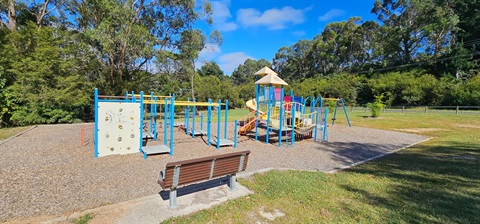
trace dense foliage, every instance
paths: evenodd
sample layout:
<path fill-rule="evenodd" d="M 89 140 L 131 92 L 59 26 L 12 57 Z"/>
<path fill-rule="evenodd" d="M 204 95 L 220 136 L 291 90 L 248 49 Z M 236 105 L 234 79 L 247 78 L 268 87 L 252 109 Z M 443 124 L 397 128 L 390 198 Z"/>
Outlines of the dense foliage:
<path fill-rule="evenodd" d="M 208 35 L 194 28 L 194 24 L 202 21 L 211 25 L 211 6 L 208 0 L 142 1 L 122 1 L 102 0 L 32 1 L 6 0 L 0 3 L 0 126 L 72 122 L 92 119 L 92 88 L 99 88 L 100 94 L 119 95 L 127 91 L 152 91 L 158 94 L 175 94 L 179 99 L 195 98 L 199 101 L 229 99 L 231 107 L 242 107 L 245 101 L 254 96 L 255 72 L 265 66 L 273 67 L 289 85 L 286 90 L 294 89 L 295 95 L 333 97 L 343 97 L 348 104 L 366 105 L 380 95 L 384 96 L 383 102 L 388 105 L 480 105 L 480 79 L 478 67 L 480 37 L 479 0 L 436 0 L 432 1 L 410 0 L 377 0 L 371 9 L 378 19 L 374 21 L 364 21 L 356 16 L 346 21 L 329 23 L 313 40 L 300 40 L 291 46 L 280 47 L 272 61 L 248 59 L 236 69 L 231 76 L 226 76 L 216 62 L 208 62 L 199 68 L 195 68 L 200 51 L 208 45 L 220 45 L 223 39 L 217 30 Z"/>

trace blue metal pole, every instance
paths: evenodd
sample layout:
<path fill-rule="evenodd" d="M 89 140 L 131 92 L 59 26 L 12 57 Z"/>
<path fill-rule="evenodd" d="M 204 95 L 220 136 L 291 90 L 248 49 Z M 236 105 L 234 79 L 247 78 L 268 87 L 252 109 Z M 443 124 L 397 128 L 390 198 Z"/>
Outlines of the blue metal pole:
<path fill-rule="evenodd" d="M 165 98 L 164 115 L 164 143 L 165 147 L 167 144 L 167 136 L 168 128 L 169 124 L 167 122 L 169 122 L 169 120 L 167 121 L 167 115 L 169 118 L 169 109 L 167 108 L 169 108 L 168 104 L 169 106 L 168 100 L 169 99 Z"/>
<path fill-rule="evenodd" d="M 282 145 L 283 127 L 284 118 L 283 120 L 284 112 L 283 104 L 284 96 L 284 89 L 282 85 L 281 89 L 280 104 L 280 119 L 279 124 L 280 122 L 279 137 L 279 145 L 277 146 L 281 147 Z"/>
<path fill-rule="evenodd" d="M 192 110 L 192 129 L 191 134 L 192 132 L 192 138 L 194 138 L 195 132 L 195 123 L 196 105 L 194 104 Z M 196 101 L 195 97 L 194 99 L 193 97 L 193 102 L 195 103 Z"/>
<path fill-rule="evenodd" d="M 294 146 L 295 140 L 294 136 L 295 120 L 296 120 L 295 116 L 295 112 L 296 108 L 294 106 L 294 99 L 293 90 L 291 90 L 290 94 L 292 99 L 291 112 L 291 117 L 292 115 L 291 122 L 291 128 L 292 126 L 291 135 L 291 142 L 292 146 Z"/>
<path fill-rule="evenodd" d="M 98 125 L 99 127 L 98 122 L 99 118 L 98 117 L 98 108 L 99 110 L 98 101 L 98 90 L 96 87 L 94 90 L 94 112 L 95 120 L 94 129 L 95 127 L 94 134 L 94 157 L 97 158 L 98 158 Z"/>
<path fill-rule="evenodd" d="M 204 115 L 202 112 L 200 115 L 200 129 L 203 133 L 203 119 Z"/>
<path fill-rule="evenodd" d="M 301 109 L 302 110 L 300 110 L 302 114 L 305 114 L 305 104 L 303 96 L 301 96 L 301 106 L 300 104 Z"/>
<path fill-rule="evenodd" d="M 328 112 L 328 108 L 329 107 L 325 108 L 324 113 L 323 132 L 322 141 L 326 141 L 327 139 L 327 128 Z"/>
<path fill-rule="evenodd" d="M 189 126 L 189 121 L 190 111 L 190 107 L 188 104 L 187 106 L 186 109 L 187 107 L 186 112 L 187 112 L 185 116 L 187 117 L 185 117 L 186 119 L 186 129 L 185 131 L 188 136 Z M 188 98 L 187 100 L 189 103 L 190 99 L 190 98 Z"/>
<path fill-rule="evenodd" d="M 259 115 L 259 111 L 258 113 L 259 107 L 259 85 L 257 84 L 255 85 L 256 89 L 256 96 L 255 101 L 256 105 L 255 120 L 256 118 L 255 123 L 255 141 L 258 141 L 258 120 L 260 119 L 257 119 Z"/>
<path fill-rule="evenodd" d="M 316 142 L 317 136 L 318 126 L 319 128 L 318 123 L 318 119 L 320 110 L 317 108 L 315 108 L 316 113 L 315 120 L 314 136 L 314 142 Z"/>
<path fill-rule="evenodd" d="M 234 133 L 234 148 L 236 148 L 237 142 L 237 132 L 238 124 L 238 120 L 235 120 Z"/>
<path fill-rule="evenodd" d="M 311 109 L 310 107 L 310 112 L 313 113 L 315 109 L 315 103 L 314 105 L 315 101 L 315 97 L 313 95 L 312 97 L 312 101 L 311 99 L 310 105 Z"/>
<path fill-rule="evenodd" d="M 171 98 L 170 111 L 169 110 L 170 114 L 170 155 L 173 156 L 174 152 L 174 130 L 173 132 L 174 126 L 174 97 Z"/>
<path fill-rule="evenodd" d="M 332 125 L 334 125 L 336 118 L 337 111 L 338 105 L 338 101 L 336 101 L 335 110 L 334 108 L 334 113 L 332 121 Z"/>
<path fill-rule="evenodd" d="M 140 93 L 140 117 L 141 115 L 140 121 L 140 125 L 139 129 L 140 137 L 139 144 L 140 146 L 139 151 L 144 154 L 144 159 L 148 158 L 147 157 L 147 154 L 145 152 L 144 153 L 142 148 L 143 146 L 143 127 L 144 113 L 143 114 L 144 109 L 144 105 L 143 98 L 144 94 L 142 90 Z M 133 96 L 133 91 L 132 94 Z"/>
<path fill-rule="evenodd" d="M 228 100 L 225 101 L 226 106 L 225 113 L 225 117 L 224 132 L 224 139 L 227 139 L 228 122 Z"/>
<path fill-rule="evenodd" d="M 157 124 L 156 120 L 157 110 L 158 105 L 157 104 L 157 99 L 158 98 L 154 97 L 154 105 L 153 103 L 154 109 L 153 121 L 154 123 L 154 139 L 156 142 L 157 138 L 158 131 L 157 128 Z"/>
<path fill-rule="evenodd" d="M 269 94 L 268 92 L 267 99 L 267 120 L 266 137 L 266 142 L 268 145 L 269 141 L 269 136 L 271 121 L 270 122 L 271 117 L 271 113 L 270 109 L 271 111 L 270 104 L 270 86 L 268 89 Z"/>
<path fill-rule="evenodd" d="M 152 115 L 154 104 L 150 103 L 150 117 L 149 132 L 153 134 L 153 117 Z M 153 99 L 153 92 L 151 92 L 150 97 L 150 101 L 154 100 Z"/>
<path fill-rule="evenodd" d="M 351 127 L 351 125 L 348 115 L 347 110 L 345 106 L 343 98 L 341 98 L 341 101 L 345 115 L 348 123 L 349 127 Z"/>
<path fill-rule="evenodd" d="M 210 99 L 208 99 L 208 103 L 209 103 L 208 107 L 207 122 L 207 140 L 208 138 L 207 143 L 210 147 L 211 144 L 211 114 L 212 116 L 211 111 L 212 113 L 211 108 L 212 100 Z"/>
<path fill-rule="evenodd" d="M 218 108 L 217 112 L 218 110 L 217 123 L 217 149 L 221 148 L 220 147 L 220 143 L 221 135 L 220 137 L 221 132 L 220 130 L 221 126 L 220 123 L 221 119 L 220 121 L 221 115 L 221 100 L 219 100 L 218 103 Z"/>

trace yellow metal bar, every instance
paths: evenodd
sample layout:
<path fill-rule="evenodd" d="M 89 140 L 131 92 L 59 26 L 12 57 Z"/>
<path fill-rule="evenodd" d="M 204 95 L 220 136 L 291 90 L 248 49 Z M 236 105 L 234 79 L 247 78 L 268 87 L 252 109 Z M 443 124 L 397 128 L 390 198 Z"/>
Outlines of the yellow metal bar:
<path fill-rule="evenodd" d="M 322 98 L 322 100 L 341 100 L 338 98 Z"/>
<path fill-rule="evenodd" d="M 199 102 L 187 101 L 174 101 L 175 105 L 182 106 L 218 106 L 218 103 Z M 219 104 L 222 105 L 226 105 L 223 103 Z"/>
<path fill-rule="evenodd" d="M 218 103 L 199 102 L 186 101 L 175 101 L 174 104 L 176 106 L 218 106 Z M 161 105 L 166 104 L 164 103 L 166 102 L 162 101 L 144 100 L 143 102 L 146 104 L 157 104 Z M 222 104 L 220 105 L 224 105 L 226 104 Z"/>

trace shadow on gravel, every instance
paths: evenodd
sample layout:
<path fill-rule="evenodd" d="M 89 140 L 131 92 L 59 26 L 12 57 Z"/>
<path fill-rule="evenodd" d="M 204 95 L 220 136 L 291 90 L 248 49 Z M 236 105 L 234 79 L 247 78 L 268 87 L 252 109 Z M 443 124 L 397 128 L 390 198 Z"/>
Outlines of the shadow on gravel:
<path fill-rule="evenodd" d="M 336 161 L 344 165 L 359 162 L 376 156 L 383 155 L 389 152 L 410 145 L 405 143 L 397 144 L 372 144 L 352 142 L 336 142 L 334 143 L 328 142 L 322 143 L 322 145 L 318 147 L 318 150 L 327 151 L 332 155 L 332 160 Z"/>
<path fill-rule="evenodd" d="M 386 214 L 392 222 L 421 223 L 477 223 L 480 216 L 480 148 L 451 143 L 449 147 L 439 146 L 418 146 L 413 150 L 404 151 L 384 157 L 380 160 L 346 170 L 343 172 L 365 175 L 370 175 L 372 180 L 381 181 L 389 186 L 387 196 L 381 197 L 355 184 L 345 184 L 340 186 L 348 191 L 355 192 L 355 199 L 368 204 L 385 208 Z"/>
<path fill-rule="evenodd" d="M 177 197 L 182 197 L 180 196 L 186 195 L 204 190 L 216 187 L 227 184 L 228 186 L 230 178 L 229 176 L 226 176 L 221 178 L 215 179 L 200 183 L 188 185 L 188 186 L 178 188 L 177 191 Z M 169 190 L 167 190 L 159 192 L 159 194 L 163 200 L 169 200 Z"/>

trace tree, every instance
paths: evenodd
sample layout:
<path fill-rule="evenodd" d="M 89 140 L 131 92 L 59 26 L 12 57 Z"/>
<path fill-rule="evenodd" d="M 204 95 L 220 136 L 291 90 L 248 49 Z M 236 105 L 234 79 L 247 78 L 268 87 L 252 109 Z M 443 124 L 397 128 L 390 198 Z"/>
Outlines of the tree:
<path fill-rule="evenodd" d="M 70 39 L 70 32 L 48 27 L 39 30 L 34 22 L 30 22 L 25 26 L 20 27 L 18 32 L 10 32 L 7 37 L 12 44 L 6 44 L 2 56 L 10 58 L 11 67 L 6 71 L 15 75 L 15 82 L 7 87 L 7 98 L 11 123 L 15 125 L 22 125 L 44 123 L 62 123 L 85 119 L 88 115 L 88 109 L 92 102 L 88 92 L 91 88 L 78 73 L 76 68 L 77 60 L 75 56 L 76 47 Z"/>
<path fill-rule="evenodd" d="M 7 27 L 11 30 L 15 30 L 17 29 L 16 16 L 17 18 L 16 5 L 15 0 L 2 0 L 4 1 L 0 1 L 0 28 Z"/>
<path fill-rule="evenodd" d="M 423 44 L 428 35 L 422 30 L 428 24 L 429 20 L 423 9 L 421 0 L 376 0 L 372 12 L 376 14 L 378 19 L 383 23 L 383 31 L 385 36 L 383 41 L 386 57 L 390 65 L 409 64 L 421 53 L 425 46 Z"/>
<path fill-rule="evenodd" d="M 209 61 L 211 62 L 207 62 L 196 72 L 202 77 L 206 77 L 204 76 L 212 75 L 220 79 L 221 81 L 224 77 L 224 74 L 220 67 L 219 66 L 215 61 Z"/>
<path fill-rule="evenodd" d="M 233 71 L 232 76 L 235 85 L 240 85 L 245 84 L 249 82 L 249 80 L 254 80 L 255 75 L 254 75 L 257 71 L 266 66 L 270 67 L 272 66 L 270 62 L 264 59 L 259 60 L 247 59 L 244 63 L 240 65 Z"/>
<path fill-rule="evenodd" d="M 124 91 L 122 84 L 136 79 L 135 75 L 151 60 L 160 56 L 173 56 L 180 51 L 191 55 L 175 56 L 175 60 L 183 59 L 188 60 L 195 58 L 189 49 L 198 49 L 198 31 L 192 29 L 193 24 L 198 20 L 205 18 L 211 24 L 211 7 L 209 2 L 203 1 L 180 0 L 176 1 L 132 1 L 85 0 L 83 1 L 70 1 L 70 11 L 74 14 L 78 29 L 82 30 L 90 46 L 90 50 L 96 54 L 96 59 L 102 67 L 105 73 L 108 86 L 116 94 Z M 165 51 L 175 53 L 168 55 Z M 196 3 L 204 2 L 200 5 L 196 5 Z"/>

